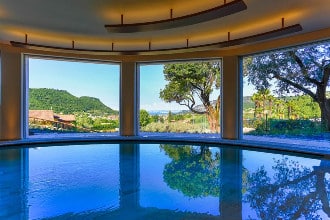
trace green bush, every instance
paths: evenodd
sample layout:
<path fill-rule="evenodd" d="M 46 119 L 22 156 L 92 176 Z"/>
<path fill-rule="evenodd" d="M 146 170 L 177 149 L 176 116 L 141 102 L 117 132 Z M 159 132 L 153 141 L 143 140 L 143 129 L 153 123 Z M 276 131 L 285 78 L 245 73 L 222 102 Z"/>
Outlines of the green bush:
<path fill-rule="evenodd" d="M 145 126 L 151 122 L 151 118 L 149 114 L 146 110 L 142 109 L 140 111 L 140 126 L 143 127 Z"/>
<path fill-rule="evenodd" d="M 115 128 L 119 128 L 119 121 L 117 120 L 108 120 L 107 122 L 99 123 L 95 123 L 92 128 L 94 130 L 100 130 L 111 131 L 117 129 Z"/>
<path fill-rule="evenodd" d="M 210 131 L 203 129 L 203 127 L 197 124 L 193 124 L 187 123 L 180 121 L 176 121 L 178 122 L 174 122 L 168 123 L 169 122 L 161 123 L 157 123 L 153 122 L 149 124 L 144 127 L 141 127 L 141 130 L 147 132 L 165 132 L 184 133 L 206 133 Z"/>
<path fill-rule="evenodd" d="M 284 120 L 274 119 L 270 119 L 268 120 L 256 120 L 254 121 L 254 125 L 256 130 L 251 133 L 262 134 L 290 134 L 294 135 L 301 134 L 313 134 L 321 132 L 321 126 L 319 122 L 308 120 L 301 119 L 297 120 Z"/>

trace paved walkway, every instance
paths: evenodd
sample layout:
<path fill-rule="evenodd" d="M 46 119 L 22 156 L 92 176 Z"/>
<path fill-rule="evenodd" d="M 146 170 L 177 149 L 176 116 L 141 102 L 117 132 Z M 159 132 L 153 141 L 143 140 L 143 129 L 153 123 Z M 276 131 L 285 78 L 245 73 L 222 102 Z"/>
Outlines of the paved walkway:
<path fill-rule="evenodd" d="M 199 134 L 177 133 L 149 133 L 141 132 L 139 136 L 121 136 L 117 133 L 63 133 L 41 134 L 30 136 L 26 139 L 13 141 L 1 141 L 0 146 L 6 146 L 29 145 L 37 143 L 41 144 L 54 143 L 84 142 L 99 141 L 112 141 L 116 142 L 137 141 L 144 143 L 149 141 L 156 142 L 183 142 L 193 144 L 211 144 L 242 147 L 256 149 L 261 149 L 282 150 L 292 152 L 296 152 L 322 155 L 330 158 L 330 137 L 314 138 L 302 137 L 268 136 L 260 136 L 244 135 L 242 140 L 233 140 L 221 139 L 219 134 Z"/>

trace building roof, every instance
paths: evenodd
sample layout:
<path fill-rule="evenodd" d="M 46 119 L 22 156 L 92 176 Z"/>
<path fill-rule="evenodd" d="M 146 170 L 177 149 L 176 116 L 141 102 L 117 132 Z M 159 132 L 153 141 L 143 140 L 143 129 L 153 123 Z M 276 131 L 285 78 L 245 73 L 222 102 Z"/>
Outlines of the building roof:
<path fill-rule="evenodd" d="M 68 115 L 58 114 L 54 114 L 53 110 L 29 110 L 29 118 L 32 118 L 40 120 L 44 120 L 53 122 L 59 120 L 57 121 L 61 121 L 72 122 L 76 120 L 74 115 L 70 114 Z"/>
<path fill-rule="evenodd" d="M 69 115 L 56 114 L 56 115 L 54 116 L 59 118 L 57 119 L 61 121 L 72 122 L 76 120 L 74 115 L 71 114 Z"/>
<path fill-rule="evenodd" d="M 32 118 L 41 120 L 52 121 L 53 123 L 54 119 L 54 114 L 53 110 L 29 110 L 29 118 Z"/>

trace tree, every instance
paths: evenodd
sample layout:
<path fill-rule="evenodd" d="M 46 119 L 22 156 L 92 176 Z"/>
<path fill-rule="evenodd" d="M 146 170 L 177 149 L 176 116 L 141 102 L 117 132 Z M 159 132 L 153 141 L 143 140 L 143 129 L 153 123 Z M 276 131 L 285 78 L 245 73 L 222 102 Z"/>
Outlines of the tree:
<path fill-rule="evenodd" d="M 246 191 L 248 173 L 246 168 L 242 167 L 242 176 L 239 178 L 237 174 L 232 175 L 232 167 L 242 166 L 241 165 L 233 162 L 233 154 L 228 154 L 228 148 L 226 155 L 226 150 L 222 149 L 211 148 L 207 146 L 177 145 L 161 144 L 160 147 L 171 160 L 170 162 L 165 165 L 163 173 L 163 178 L 165 182 L 171 189 L 175 189 L 192 198 L 211 196 L 217 197 L 227 186 L 229 175 L 233 178 L 230 182 L 235 182 L 240 181 L 242 184 L 242 192 L 245 193 Z M 233 152 L 233 148 L 229 151 Z"/>
<path fill-rule="evenodd" d="M 175 102 L 186 107 L 195 114 L 206 114 L 210 125 L 210 130 L 214 132 L 219 130 L 219 121 L 220 99 L 220 94 L 219 94 L 215 104 L 213 106 L 210 97 L 210 96 L 214 89 L 220 89 L 220 63 L 213 61 L 206 62 L 196 62 L 172 64 L 166 64 L 164 67 L 164 72 L 165 80 L 169 82 L 160 92 L 160 98 L 167 102 Z M 204 108 L 205 109 L 199 109 L 195 108 L 197 104 L 198 99 L 200 100 Z"/>
<path fill-rule="evenodd" d="M 188 146 L 190 145 L 180 146 L 163 144 L 159 147 L 173 160 L 164 166 L 163 176 L 164 180 L 170 188 L 180 191 L 185 195 L 193 198 L 209 196 L 219 196 L 220 192 L 220 152 L 212 152 L 207 146 Z"/>
<path fill-rule="evenodd" d="M 321 209 L 327 217 L 330 218 L 330 206 L 328 196 L 330 192 L 330 182 L 328 176 L 330 172 L 330 162 L 322 159 L 319 166 L 313 166 L 312 169 L 304 166 L 297 161 L 288 159 L 286 156 L 280 159 L 274 159 L 275 164 L 272 166 L 271 170 L 267 170 L 264 166 L 259 167 L 256 172 L 250 173 L 248 179 L 249 186 L 245 197 L 245 201 L 250 203 L 251 208 L 255 209 L 258 219 L 322 219 L 320 213 Z"/>
<path fill-rule="evenodd" d="M 266 111 L 269 111 L 270 117 L 271 117 L 273 109 L 272 110 L 273 104 L 273 102 L 275 98 L 271 93 L 269 89 L 264 89 L 266 90 L 260 90 L 252 95 L 251 99 L 255 104 L 255 113 L 254 113 L 256 118 L 261 118 L 261 116 L 265 117 Z M 267 107 L 268 104 L 268 109 Z"/>
<path fill-rule="evenodd" d="M 301 119 L 308 119 L 320 117 L 321 113 L 320 114 L 320 109 L 317 103 L 312 100 L 310 96 L 305 95 L 301 96 L 293 97 L 294 98 L 290 99 L 292 108 L 292 113 L 297 117 Z"/>
<path fill-rule="evenodd" d="M 172 121 L 172 116 L 173 118 L 172 113 L 170 110 L 168 113 L 167 121 L 170 122 Z"/>
<path fill-rule="evenodd" d="M 163 117 L 159 115 L 155 114 L 157 115 L 152 115 L 151 118 L 151 122 L 158 123 L 159 122 L 163 123 L 164 121 Z"/>
<path fill-rule="evenodd" d="M 285 101 L 282 99 L 277 98 L 277 99 L 274 100 L 275 108 L 275 117 L 279 118 L 277 119 L 282 119 L 284 118 L 285 106 Z"/>
<path fill-rule="evenodd" d="M 140 111 L 140 125 L 141 127 L 145 127 L 147 125 L 151 122 L 151 119 L 149 114 L 146 110 L 142 109 Z"/>
<path fill-rule="evenodd" d="M 330 44 L 325 44 L 323 45 L 311 46 L 298 49 L 293 49 L 282 52 L 274 52 L 270 54 L 260 56 L 256 56 L 245 59 L 244 73 L 248 78 L 248 82 L 253 84 L 257 90 L 264 90 L 270 87 L 271 83 L 275 82 L 277 92 L 281 94 L 285 92 L 298 94 L 303 93 L 310 96 L 319 106 L 321 111 L 321 118 L 323 127 L 328 131 L 330 131 L 330 98 L 326 96 L 326 90 L 329 85 L 330 87 Z"/>

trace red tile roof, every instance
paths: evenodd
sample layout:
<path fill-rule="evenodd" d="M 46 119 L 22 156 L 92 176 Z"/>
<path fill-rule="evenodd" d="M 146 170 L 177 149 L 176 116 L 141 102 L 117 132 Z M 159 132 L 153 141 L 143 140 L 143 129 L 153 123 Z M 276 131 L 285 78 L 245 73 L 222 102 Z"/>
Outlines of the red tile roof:
<path fill-rule="evenodd" d="M 29 110 L 29 118 L 32 118 L 41 120 L 54 121 L 54 114 L 53 110 Z"/>
<path fill-rule="evenodd" d="M 56 118 L 56 120 L 68 122 L 72 122 L 76 120 L 74 115 L 70 115 L 54 114 L 53 110 L 29 110 L 29 118 L 33 118 L 36 119 L 49 121 L 54 122 Z"/>
<path fill-rule="evenodd" d="M 54 115 L 56 116 L 60 119 L 59 120 L 63 121 L 72 122 L 76 120 L 74 115 L 69 114 L 71 115 L 65 115 L 58 114 Z"/>

